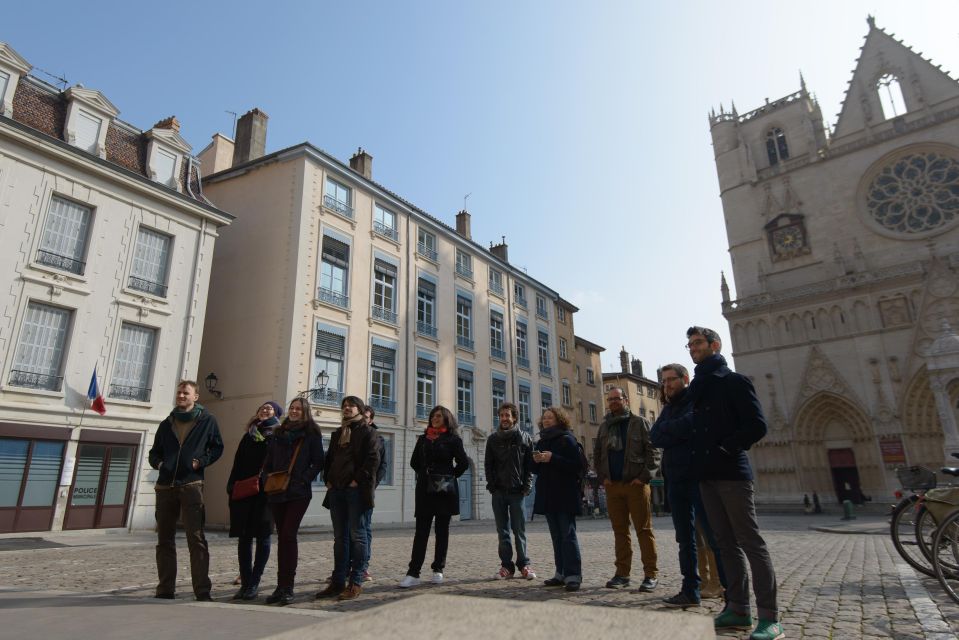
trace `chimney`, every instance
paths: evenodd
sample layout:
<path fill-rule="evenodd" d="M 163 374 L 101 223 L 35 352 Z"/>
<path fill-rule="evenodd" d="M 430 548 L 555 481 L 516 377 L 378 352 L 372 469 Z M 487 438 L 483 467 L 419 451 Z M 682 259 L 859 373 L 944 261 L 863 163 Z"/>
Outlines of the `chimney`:
<path fill-rule="evenodd" d="M 256 107 L 240 117 L 236 124 L 236 135 L 232 166 L 237 166 L 263 156 L 265 152 L 265 148 L 268 116 Z"/>
<path fill-rule="evenodd" d="M 505 236 L 502 236 L 502 241 L 500 244 L 494 245 L 491 244 L 490 251 L 492 254 L 504 262 L 508 262 L 508 246 L 505 240 Z"/>
<path fill-rule="evenodd" d="M 629 354 L 625 351 L 625 347 L 623 346 L 620 352 L 620 357 L 621 371 L 623 374 L 627 374 L 630 372 L 629 365 Z"/>
<path fill-rule="evenodd" d="M 643 377 L 643 373 L 642 364 L 641 360 L 635 358 L 631 360 L 631 368 L 632 374 L 636 376 Z"/>
<path fill-rule="evenodd" d="M 350 159 L 350 168 L 355 172 L 370 180 L 372 179 L 372 156 L 359 147 L 357 151 Z"/>
<path fill-rule="evenodd" d="M 154 125 L 153 129 L 167 129 L 171 130 L 176 133 L 179 133 L 180 129 L 180 124 L 178 120 L 175 116 L 171 116 L 162 120 L 161 120 Z"/>
<path fill-rule="evenodd" d="M 456 218 L 456 229 L 457 233 L 467 239 L 471 239 L 470 222 L 470 214 L 464 209 L 457 213 Z"/>

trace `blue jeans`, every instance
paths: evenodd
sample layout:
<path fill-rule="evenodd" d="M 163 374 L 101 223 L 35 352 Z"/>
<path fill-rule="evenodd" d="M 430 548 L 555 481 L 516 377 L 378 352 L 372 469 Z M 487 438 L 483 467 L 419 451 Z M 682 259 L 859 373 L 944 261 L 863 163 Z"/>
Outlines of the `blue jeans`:
<path fill-rule="evenodd" d="M 716 541 L 708 522 L 701 498 L 698 481 L 668 481 L 667 490 L 675 532 L 675 538 L 679 548 L 679 563 L 682 576 L 682 592 L 693 599 L 698 600 L 700 596 L 700 577 L 698 573 L 698 561 L 696 539 L 696 521 L 701 522 L 707 540 L 717 560 L 717 569 L 721 583 L 725 585 L 725 579 Z"/>
<path fill-rule="evenodd" d="M 354 486 L 340 489 L 333 488 L 329 489 L 329 502 L 334 534 L 334 568 L 332 579 L 333 584 L 344 585 L 348 581 L 357 584 L 362 584 L 362 577 L 367 555 L 367 539 L 362 520 L 365 511 L 360 504 L 359 489 Z"/>
<path fill-rule="evenodd" d="M 530 563 L 527 554 L 527 541 L 525 529 L 525 516 L 523 507 L 525 498 L 522 494 L 511 494 L 500 491 L 492 493 L 492 507 L 499 540 L 498 551 L 502 566 L 512 571 L 526 567 Z M 516 551 L 516 562 L 513 564 L 510 529 L 515 539 Z"/>
<path fill-rule="evenodd" d="M 368 569 L 371 556 L 372 544 L 372 531 L 371 522 L 373 509 L 371 508 L 363 513 L 362 519 L 362 523 L 367 544 L 367 552 L 362 571 L 365 573 Z M 347 555 L 346 564 L 348 565 L 350 561 L 349 558 L 350 556 L 349 547 L 347 547 Z"/>
<path fill-rule="evenodd" d="M 546 513 L 546 518 L 552 542 L 555 566 L 556 566 L 555 577 L 563 579 L 566 583 L 580 583 L 582 579 L 581 574 L 581 555 L 577 537 L 575 514 L 569 513 Z"/>

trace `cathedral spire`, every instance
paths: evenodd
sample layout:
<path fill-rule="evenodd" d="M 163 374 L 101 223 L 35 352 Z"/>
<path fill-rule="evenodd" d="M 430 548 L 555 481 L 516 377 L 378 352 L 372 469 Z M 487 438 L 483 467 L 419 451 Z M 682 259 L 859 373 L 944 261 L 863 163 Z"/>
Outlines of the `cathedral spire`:
<path fill-rule="evenodd" d="M 725 277 L 724 272 L 721 271 L 721 286 L 722 302 L 726 303 L 730 302 L 730 294 L 728 285 Z"/>

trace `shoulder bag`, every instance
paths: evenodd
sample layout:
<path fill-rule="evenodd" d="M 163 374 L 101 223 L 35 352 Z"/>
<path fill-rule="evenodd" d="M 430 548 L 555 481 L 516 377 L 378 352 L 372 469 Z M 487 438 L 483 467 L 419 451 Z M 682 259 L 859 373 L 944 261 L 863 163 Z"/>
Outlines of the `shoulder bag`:
<path fill-rule="evenodd" d="M 305 435 L 297 444 L 287 470 L 274 472 L 267 474 L 264 488 L 264 492 L 268 495 L 275 495 L 284 493 L 287 489 L 290 481 L 292 470 L 301 447 L 305 439 Z"/>

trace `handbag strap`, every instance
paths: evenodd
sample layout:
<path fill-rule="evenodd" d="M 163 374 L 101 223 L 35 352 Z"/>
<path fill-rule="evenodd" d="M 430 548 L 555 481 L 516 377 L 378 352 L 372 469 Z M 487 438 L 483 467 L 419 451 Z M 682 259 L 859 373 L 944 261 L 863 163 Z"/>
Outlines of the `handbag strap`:
<path fill-rule="evenodd" d="M 292 470 L 301 447 L 303 443 L 305 437 L 298 442 L 293 455 L 287 471 L 288 474 L 292 473 Z"/>

